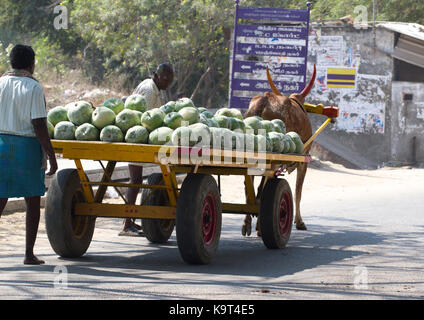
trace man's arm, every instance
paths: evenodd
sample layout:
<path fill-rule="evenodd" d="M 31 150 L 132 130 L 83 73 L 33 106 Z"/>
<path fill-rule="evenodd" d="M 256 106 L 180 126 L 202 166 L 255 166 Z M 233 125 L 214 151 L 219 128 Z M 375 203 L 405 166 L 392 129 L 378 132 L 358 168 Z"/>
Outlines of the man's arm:
<path fill-rule="evenodd" d="M 56 172 L 58 168 L 56 159 L 55 155 L 50 139 L 48 132 L 47 126 L 47 122 L 46 118 L 40 118 L 36 119 L 33 119 L 32 122 L 36 136 L 48 158 L 50 166 L 50 169 L 47 175 L 52 175 Z"/>
<path fill-rule="evenodd" d="M 133 94 L 138 94 L 144 96 L 146 100 L 148 108 L 148 110 L 153 109 L 151 108 L 156 107 L 155 104 L 155 95 L 154 90 L 150 84 L 150 83 L 143 81 L 133 92 Z"/>

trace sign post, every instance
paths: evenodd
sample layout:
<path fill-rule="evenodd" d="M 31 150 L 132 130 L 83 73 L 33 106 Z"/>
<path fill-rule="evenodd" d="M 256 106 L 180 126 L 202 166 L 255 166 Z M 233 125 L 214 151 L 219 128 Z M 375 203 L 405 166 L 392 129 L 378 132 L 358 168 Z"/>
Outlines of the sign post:
<path fill-rule="evenodd" d="M 265 71 L 268 66 L 278 89 L 283 93 L 301 92 L 306 84 L 307 59 L 308 51 L 308 36 L 310 13 L 310 3 L 307 3 L 307 9 L 303 10 L 272 8 L 261 8 L 239 7 L 239 0 L 235 0 L 235 12 L 234 35 L 231 69 L 230 92 L 230 101 L 229 106 L 232 108 L 247 109 L 252 97 L 270 90 Z M 242 24 L 238 23 L 241 18 Z"/>

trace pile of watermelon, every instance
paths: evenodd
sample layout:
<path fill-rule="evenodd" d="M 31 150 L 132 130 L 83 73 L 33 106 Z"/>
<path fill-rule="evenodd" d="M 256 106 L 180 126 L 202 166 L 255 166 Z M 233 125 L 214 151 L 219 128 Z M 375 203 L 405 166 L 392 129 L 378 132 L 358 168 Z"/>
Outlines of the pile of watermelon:
<path fill-rule="evenodd" d="M 185 98 L 170 102 L 157 109 L 147 110 L 147 102 L 143 96 L 135 94 L 127 98 L 125 103 L 119 98 L 109 98 L 100 106 L 96 108 L 86 101 L 79 101 L 56 107 L 50 110 L 47 115 L 49 132 L 51 139 L 66 140 L 116 142 L 124 142 L 138 144 L 167 145 L 208 147 L 244 151 L 257 151 L 279 153 L 302 153 L 304 146 L 301 139 L 297 133 L 293 132 L 286 133 L 286 127 L 283 121 L 277 119 L 269 121 L 256 116 L 244 119 L 239 109 L 221 108 L 213 115 L 208 109 L 195 106 L 192 100 Z"/>

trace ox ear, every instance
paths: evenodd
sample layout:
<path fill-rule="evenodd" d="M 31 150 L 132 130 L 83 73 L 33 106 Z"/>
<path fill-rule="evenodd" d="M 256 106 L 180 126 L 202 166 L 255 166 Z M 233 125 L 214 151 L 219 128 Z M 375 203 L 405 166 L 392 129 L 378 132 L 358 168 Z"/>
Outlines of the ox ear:
<path fill-rule="evenodd" d="M 268 81 L 270 85 L 272 91 L 275 95 L 279 96 L 283 96 L 276 86 L 275 85 L 271 77 L 268 66 L 267 67 L 267 75 Z"/>

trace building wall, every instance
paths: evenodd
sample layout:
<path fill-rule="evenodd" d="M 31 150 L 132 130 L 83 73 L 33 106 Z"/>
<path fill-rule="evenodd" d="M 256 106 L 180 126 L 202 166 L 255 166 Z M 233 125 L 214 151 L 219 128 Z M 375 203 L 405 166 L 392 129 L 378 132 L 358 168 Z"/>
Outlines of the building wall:
<path fill-rule="evenodd" d="M 340 158 L 352 159 L 352 164 L 365 168 L 377 168 L 392 161 L 409 162 L 413 161 L 412 140 L 416 136 L 416 160 L 424 163 L 424 90 L 424 69 L 396 60 L 392 56 L 398 34 L 382 27 L 357 29 L 351 24 L 341 22 L 337 24 L 312 24 L 308 44 L 308 79 L 310 79 L 314 63 L 317 67 L 317 80 L 311 93 L 307 99 L 308 103 L 339 106 L 340 114 L 335 123 L 326 128 L 315 141 Z M 328 86 L 328 74 L 341 73 L 350 70 L 356 75 L 352 85 L 342 88 Z M 315 131 L 324 122 L 326 117 L 310 114 L 310 118 Z M 411 93 L 414 97 L 412 102 L 403 102 L 402 93 Z"/>
<path fill-rule="evenodd" d="M 364 157 L 378 166 L 391 159 L 391 90 L 393 66 L 393 60 L 391 56 L 394 46 L 394 33 L 381 28 L 355 29 L 351 24 L 339 27 L 312 27 L 309 42 L 308 73 L 311 74 L 314 62 L 316 63 L 318 80 L 307 102 L 328 105 L 334 105 L 340 107 L 340 115 L 335 124 L 330 129 L 326 129 L 316 141 L 320 142 L 327 138 L 334 144 L 341 144 L 359 157 Z M 353 88 L 332 88 L 326 85 L 327 75 L 335 72 L 330 69 L 340 69 L 338 73 L 350 68 L 354 70 L 356 77 Z M 313 125 L 316 129 L 325 119 L 321 116 L 311 116 Z"/>
<path fill-rule="evenodd" d="M 392 136 L 391 153 L 394 160 L 410 163 L 414 161 L 424 163 L 424 83 L 396 82 L 395 80 L 392 85 L 392 103 L 391 107 L 392 121 L 391 126 Z M 404 101 L 403 94 L 411 95 L 412 100 Z M 413 141 L 415 136 L 415 158 L 414 160 Z"/>

